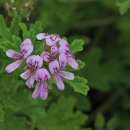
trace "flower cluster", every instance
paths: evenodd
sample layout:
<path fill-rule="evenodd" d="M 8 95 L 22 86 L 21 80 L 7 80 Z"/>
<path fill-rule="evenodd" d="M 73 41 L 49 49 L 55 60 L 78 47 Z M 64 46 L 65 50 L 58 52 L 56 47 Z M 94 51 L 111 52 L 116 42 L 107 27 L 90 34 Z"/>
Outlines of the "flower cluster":
<path fill-rule="evenodd" d="M 72 80 L 74 79 L 74 74 L 63 70 L 68 65 L 75 69 L 78 69 L 78 65 L 73 54 L 71 54 L 68 42 L 64 39 L 60 38 L 60 36 L 55 34 L 51 34 L 51 35 L 45 33 L 41 33 L 36 36 L 37 40 L 45 40 L 44 50 L 38 55 L 30 55 L 33 51 L 33 47 L 32 43 L 30 39 L 25 39 L 22 43 L 20 47 L 21 51 L 21 53 L 11 50 L 7 50 L 6 55 L 11 58 L 16 59 L 16 61 L 10 64 L 6 67 L 6 71 L 9 73 L 13 72 L 16 69 L 23 63 L 26 63 L 26 67 L 24 67 L 25 71 L 19 76 L 22 78 L 26 80 L 26 84 L 29 88 L 33 88 L 36 81 L 36 86 L 34 91 L 32 95 L 32 98 L 36 98 L 39 97 L 43 100 L 45 100 L 48 96 L 48 90 L 47 81 L 51 79 L 52 78 L 54 78 L 56 84 L 59 90 L 64 90 L 65 86 L 64 87 L 63 79 Z"/>

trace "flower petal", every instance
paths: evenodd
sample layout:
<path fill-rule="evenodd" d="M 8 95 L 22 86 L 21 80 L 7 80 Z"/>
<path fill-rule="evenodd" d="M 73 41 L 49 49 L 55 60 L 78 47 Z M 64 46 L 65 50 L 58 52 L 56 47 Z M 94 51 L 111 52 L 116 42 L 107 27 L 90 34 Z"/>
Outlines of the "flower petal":
<path fill-rule="evenodd" d="M 53 34 L 46 37 L 46 44 L 49 46 L 55 45 L 59 40 L 60 42 L 60 37 L 57 35 Z"/>
<path fill-rule="evenodd" d="M 45 82 L 42 82 L 40 88 L 40 97 L 42 100 L 46 100 L 48 96 L 48 90 L 47 86 Z"/>
<path fill-rule="evenodd" d="M 28 38 L 26 39 L 22 42 L 22 43 L 20 47 L 21 48 L 25 46 L 32 45 L 32 41 Z"/>
<path fill-rule="evenodd" d="M 56 83 L 57 86 L 59 90 L 64 90 L 65 87 L 62 79 L 59 75 L 55 74 L 54 76 Z"/>
<path fill-rule="evenodd" d="M 70 52 L 68 51 L 70 51 L 68 47 L 62 46 L 63 47 L 59 47 L 59 53 L 65 53 L 66 54 Z"/>
<path fill-rule="evenodd" d="M 47 51 L 43 51 L 40 55 L 43 59 L 44 61 L 48 62 L 49 61 L 49 57 L 50 57 L 48 52 Z"/>
<path fill-rule="evenodd" d="M 70 72 L 63 71 L 59 71 L 58 74 L 62 77 L 69 80 L 74 80 L 74 74 Z"/>
<path fill-rule="evenodd" d="M 51 47 L 51 53 L 57 53 L 58 51 L 58 47 L 55 45 Z"/>
<path fill-rule="evenodd" d="M 62 53 L 59 55 L 59 63 L 61 68 L 64 68 L 65 67 L 67 63 L 66 54 Z"/>
<path fill-rule="evenodd" d="M 23 60 L 18 60 L 10 64 L 6 67 L 6 71 L 9 73 L 11 73 L 12 72 L 16 69 L 22 64 Z"/>
<path fill-rule="evenodd" d="M 59 71 L 60 67 L 59 68 L 59 64 L 57 60 L 50 62 L 49 65 L 49 69 L 52 74 L 53 74 L 58 71 Z"/>
<path fill-rule="evenodd" d="M 67 62 L 72 68 L 77 69 L 78 69 L 78 64 L 75 59 L 71 57 L 67 57 Z"/>
<path fill-rule="evenodd" d="M 40 94 L 40 83 L 37 83 L 37 85 L 32 95 L 32 98 L 36 99 Z"/>
<path fill-rule="evenodd" d="M 47 34 L 45 33 L 39 33 L 39 35 L 38 33 L 36 37 L 38 40 L 42 40 L 46 38 L 47 36 Z"/>
<path fill-rule="evenodd" d="M 69 47 L 69 46 L 68 42 L 64 39 L 61 39 L 59 42 L 60 46 Z"/>
<path fill-rule="evenodd" d="M 25 45 L 27 46 L 23 46 L 21 49 L 22 54 L 24 58 L 26 58 L 32 53 L 33 49 L 33 45 Z"/>
<path fill-rule="evenodd" d="M 36 71 L 35 78 L 37 81 L 44 81 L 50 79 L 50 75 L 48 71 L 46 69 L 42 68 L 43 69 L 39 69 Z"/>
<path fill-rule="evenodd" d="M 19 53 L 15 51 L 11 50 L 7 50 L 6 53 L 7 56 L 14 59 L 18 59 L 22 58 L 22 55 Z"/>
<path fill-rule="evenodd" d="M 35 67 L 35 69 L 41 68 L 43 63 L 43 60 L 41 56 L 37 55 L 31 55 L 33 56 L 29 56 L 26 61 L 26 62 L 29 67 Z"/>
<path fill-rule="evenodd" d="M 28 79 L 26 83 L 26 85 L 30 88 L 32 88 L 34 85 L 35 78 L 34 75 L 31 75 Z"/>
<path fill-rule="evenodd" d="M 20 77 L 26 80 L 27 78 L 28 80 L 28 78 L 32 73 L 32 71 L 30 70 L 28 70 L 26 71 L 20 75 Z"/>

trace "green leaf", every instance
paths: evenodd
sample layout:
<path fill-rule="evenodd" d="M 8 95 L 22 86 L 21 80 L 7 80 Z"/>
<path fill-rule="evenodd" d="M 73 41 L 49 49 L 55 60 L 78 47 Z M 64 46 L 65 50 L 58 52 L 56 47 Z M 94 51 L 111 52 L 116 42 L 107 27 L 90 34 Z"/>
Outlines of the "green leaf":
<path fill-rule="evenodd" d="M 80 60 L 77 60 L 79 66 L 78 69 L 79 70 L 85 67 L 86 64 L 84 64 L 86 63 Z"/>
<path fill-rule="evenodd" d="M 73 80 L 66 80 L 66 81 L 69 85 L 73 87 L 74 91 L 80 93 L 84 95 L 88 95 L 87 94 L 89 90 L 89 88 L 87 84 L 88 81 L 84 78 L 83 77 L 75 76 L 75 79 Z"/>
<path fill-rule="evenodd" d="M 116 116 L 112 118 L 107 122 L 107 129 L 110 130 L 115 130 L 117 126 L 117 121 L 118 123 L 117 118 Z"/>
<path fill-rule="evenodd" d="M 105 124 L 105 120 L 103 115 L 100 113 L 98 113 L 95 120 L 95 128 L 101 130 L 99 129 L 103 129 Z"/>
<path fill-rule="evenodd" d="M 74 53 L 79 52 L 83 50 L 84 40 L 80 39 L 77 39 L 73 41 L 70 45 L 70 49 L 72 53 Z"/>
<path fill-rule="evenodd" d="M 0 37 L 1 37 L 7 40 L 11 40 L 11 35 L 7 27 L 4 19 L 2 15 L 0 15 Z"/>
<path fill-rule="evenodd" d="M 83 55 L 82 53 L 82 60 L 86 62 L 87 62 L 87 67 L 86 67 L 82 70 L 79 71 L 81 72 L 83 76 L 84 75 L 87 80 L 88 78 L 89 83 L 92 88 L 97 89 L 101 91 L 109 91 L 112 86 L 108 84 L 111 82 L 113 82 L 117 81 L 120 75 L 121 63 L 117 61 L 117 59 L 112 58 L 103 63 L 99 62 L 101 61 L 103 56 L 103 51 L 99 48 L 97 47 L 93 47 L 93 48 L 89 50 L 87 54 L 86 53 L 85 51 Z"/>
<path fill-rule="evenodd" d="M 3 107 L 0 103 L 0 122 L 3 122 L 4 120 L 4 112 Z"/>
<path fill-rule="evenodd" d="M 60 97 L 60 100 L 59 98 L 58 102 L 52 104 L 46 112 L 41 110 L 40 112 L 38 111 L 37 110 L 37 115 L 34 117 L 32 112 L 31 116 L 35 118 L 33 118 L 34 124 L 37 124 L 37 127 L 41 130 L 43 129 L 48 130 L 70 130 L 71 127 L 71 130 L 79 130 L 81 126 L 82 125 L 84 124 L 87 118 L 88 117 L 79 111 L 74 112 L 73 110 L 76 102 L 75 98 L 69 97 Z M 44 126 L 43 124 L 44 121 Z M 51 121 L 51 126 L 50 124 Z"/>
<path fill-rule="evenodd" d="M 12 35 L 16 35 L 17 37 L 20 27 L 21 18 L 19 16 L 15 16 L 12 21 L 10 27 L 10 31 Z"/>
<path fill-rule="evenodd" d="M 117 5 L 119 8 L 120 14 L 123 15 L 124 14 L 129 10 L 130 6 L 130 0 L 119 0 L 117 1 Z"/>
<path fill-rule="evenodd" d="M 12 111 L 8 109 L 5 109 L 5 122 L 0 122 L 0 129 L 3 130 L 33 130 L 33 128 L 32 124 L 29 124 L 29 123 L 23 115 L 22 117 L 22 113 L 20 116 L 20 113 L 18 117 L 17 114 Z"/>
<path fill-rule="evenodd" d="M 3 103 L 5 108 L 9 108 L 13 110 L 13 111 L 17 111 L 19 108 L 18 104 L 12 99 L 8 96 L 6 96 L 3 101 Z"/>

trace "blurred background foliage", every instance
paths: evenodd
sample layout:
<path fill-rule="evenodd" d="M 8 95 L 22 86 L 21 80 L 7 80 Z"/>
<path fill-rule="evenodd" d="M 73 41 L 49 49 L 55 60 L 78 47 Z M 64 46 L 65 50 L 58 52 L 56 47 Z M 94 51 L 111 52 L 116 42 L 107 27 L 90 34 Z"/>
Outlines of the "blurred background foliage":
<path fill-rule="evenodd" d="M 130 14 L 129 10 L 130 4 L 130 0 L 21 0 L 0 0 L 0 56 L 0 129 L 3 130 L 130 130 L 130 56 Z M 5 51 L 10 48 L 13 49 L 17 49 L 22 39 L 26 37 L 32 38 L 33 42 L 37 42 L 34 38 L 37 33 L 41 32 L 57 33 L 68 38 L 68 41 L 72 41 L 76 38 L 82 38 L 86 44 L 78 43 L 83 45 L 83 51 L 76 54 L 77 59 L 84 61 L 85 63 L 79 61 L 82 69 L 75 73 L 86 78 L 90 87 L 90 90 L 86 96 L 75 93 L 69 85 L 73 84 L 73 87 L 78 86 L 83 86 L 87 81 L 81 80 L 77 77 L 77 82 L 66 84 L 66 90 L 63 92 L 59 92 L 55 87 L 51 89 L 49 98 L 44 102 L 39 99 L 33 100 L 31 98 L 31 92 L 26 87 L 21 79 L 17 78 L 20 72 L 14 73 L 10 75 L 4 71 L 5 67 L 10 61 L 5 55 Z M 35 51 L 39 52 L 39 47 L 36 46 L 37 50 Z M 81 89 L 80 93 L 83 93 Z"/>

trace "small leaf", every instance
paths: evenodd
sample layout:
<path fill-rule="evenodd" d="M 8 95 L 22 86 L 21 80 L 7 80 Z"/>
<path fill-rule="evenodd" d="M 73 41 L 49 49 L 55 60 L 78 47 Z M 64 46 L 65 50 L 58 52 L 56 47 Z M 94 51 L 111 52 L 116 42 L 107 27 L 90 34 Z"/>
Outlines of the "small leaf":
<path fill-rule="evenodd" d="M 120 14 L 123 15 L 127 12 L 130 7 L 130 0 L 122 0 L 124 1 L 118 0 L 117 5 L 119 8 Z"/>
<path fill-rule="evenodd" d="M 11 40 L 11 35 L 7 27 L 4 19 L 2 15 L 0 15 L 0 37 L 1 37 L 7 40 Z"/>
<path fill-rule="evenodd" d="M 95 128 L 98 129 L 102 129 L 104 127 L 105 121 L 104 116 L 100 113 L 98 113 L 95 120 Z"/>
<path fill-rule="evenodd" d="M 21 19 L 19 16 L 15 16 L 17 17 L 14 17 L 11 23 L 10 30 L 11 34 L 14 35 L 18 35 L 18 30 L 19 32 Z"/>
<path fill-rule="evenodd" d="M 74 80 L 66 80 L 67 83 L 74 88 L 74 91 L 80 93 L 84 95 L 87 95 L 87 93 L 89 90 L 89 88 L 87 84 L 88 81 L 84 78 L 82 77 L 76 76 Z"/>
<path fill-rule="evenodd" d="M 83 50 L 84 40 L 80 39 L 77 39 L 73 41 L 70 45 L 70 49 L 72 53 L 75 53 Z"/>
<path fill-rule="evenodd" d="M 78 69 L 79 70 L 85 67 L 86 64 L 84 64 L 86 63 L 80 60 L 77 60 L 79 66 Z"/>

